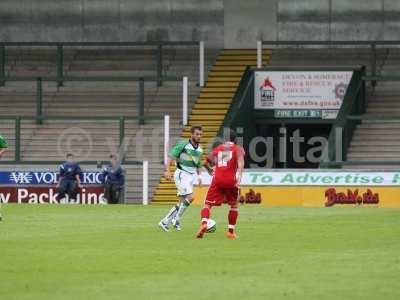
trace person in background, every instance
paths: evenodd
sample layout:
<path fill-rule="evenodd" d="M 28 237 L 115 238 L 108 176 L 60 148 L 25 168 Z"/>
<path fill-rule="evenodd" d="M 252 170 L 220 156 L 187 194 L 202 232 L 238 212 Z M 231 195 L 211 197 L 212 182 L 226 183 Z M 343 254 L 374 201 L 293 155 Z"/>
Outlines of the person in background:
<path fill-rule="evenodd" d="M 6 140 L 1 134 L 0 136 L 0 158 L 2 157 L 7 150 L 8 149 L 8 145 Z M 1 212 L 0 213 L 0 220 L 1 222 L 3 218 Z"/>
<path fill-rule="evenodd" d="M 78 192 L 78 188 L 81 188 L 81 182 L 80 178 L 82 171 L 80 165 L 76 162 L 73 154 L 69 152 L 66 156 L 67 161 L 59 167 L 59 182 L 57 186 L 58 190 L 57 200 L 59 201 L 65 198 L 66 195 L 68 195 L 70 202 L 75 203 Z"/>
<path fill-rule="evenodd" d="M 109 204 L 117 204 L 121 202 L 121 197 L 125 182 L 125 178 L 124 171 L 120 165 L 116 156 L 117 155 L 110 155 L 110 164 L 103 168 L 102 174 L 102 178 L 104 186 L 104 196 Z"/>

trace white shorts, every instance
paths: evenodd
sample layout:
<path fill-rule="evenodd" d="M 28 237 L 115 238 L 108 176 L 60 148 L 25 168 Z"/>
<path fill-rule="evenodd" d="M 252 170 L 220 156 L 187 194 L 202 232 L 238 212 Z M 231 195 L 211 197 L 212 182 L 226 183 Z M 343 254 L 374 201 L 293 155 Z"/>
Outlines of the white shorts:
<path fill-rule="evenodd" d="M 177 194 L 179 196 L 183 196 L 194 193 L 193 192 L 193 186 L 196 182 L 197 176 L 197 174 L 192 174 L 185 171 L 179 170 L 181 169 L 176 169 L 174 176 L 175 185 L 176 185 L 178 191 Z"/>

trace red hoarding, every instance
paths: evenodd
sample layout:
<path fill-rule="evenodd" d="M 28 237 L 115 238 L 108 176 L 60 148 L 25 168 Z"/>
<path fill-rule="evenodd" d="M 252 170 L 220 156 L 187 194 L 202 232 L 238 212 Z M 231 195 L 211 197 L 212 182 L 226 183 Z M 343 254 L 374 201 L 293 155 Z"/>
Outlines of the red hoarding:
<path fill-rule="evenodd" d="M 0 186 L 0 203 L 14 203 L 47 204 L 60 204 L 56 199 L 58 193 L 56 186 L 19 186 L 9 187 Z M 61 200 L 61 204 L 65 203 L 73 204 L 106 204 L 103 193 L 103 188 L 100 186 L 88 186 L 80 189 L 76 201 L 70 200 L 68 198 Z"/>

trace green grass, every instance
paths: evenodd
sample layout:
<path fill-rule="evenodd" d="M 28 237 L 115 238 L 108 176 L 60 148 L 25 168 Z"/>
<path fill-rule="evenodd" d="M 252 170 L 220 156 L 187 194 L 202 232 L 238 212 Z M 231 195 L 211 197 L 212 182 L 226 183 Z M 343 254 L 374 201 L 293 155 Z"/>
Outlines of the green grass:
<path fill-rule="evenodd" d="M 157 206 L 54 206 L 6 205 L 1 208 L 6 219 L 0 223 L 0 299 L 42 299 L 283 299 L 400 299 L 400 209 L 354 208 L 268 208 L 257 206 L 241 208 L 238 225 L 239 240 L 233 241 L 227 240 L 224 236 L 227 208 L 213 209 L 213 217 L 218 223 L 217 232 L 206 236 L 203 240 L 193 239 L 198 226 L 199 207 L 192 206 L 184 216 L 184 231 L 166 233 L 159 231 L 156 225 L 161 216 L 167 211 L 167 207 Z"/>

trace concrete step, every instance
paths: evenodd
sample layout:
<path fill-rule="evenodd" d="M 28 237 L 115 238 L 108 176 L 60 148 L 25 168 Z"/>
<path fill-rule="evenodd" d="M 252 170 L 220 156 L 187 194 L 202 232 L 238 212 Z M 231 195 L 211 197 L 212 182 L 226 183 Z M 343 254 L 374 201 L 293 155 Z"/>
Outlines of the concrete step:
<path fill-rule="evenodd" d="M 377 135 L 375 134 L 384 135 L 389 135 L 396 134 L 400 133 L 400 128 L 394 127 L 390 128 L 379 128 L 371 127 L 369 128 L 357 127 L 357 134 L 366 134 Z"/>
<path fill-rule="evenodd" d="M 389 151 L 385 152 L 376 153 L 372 152 L 360 152 L 348 153 L 348 159 L 357 158 L 364 158 L 370 160 L 377 160 L 396 159 L 400 160 L 400 153 L 396 151 Z"/>
<path fill-rule="evenodd" d="M 359 145 L 357 146 L 352 144 L 349 149 L 348 153 L 361 153 L 372 152 L 376 154 L 376 155 L 380 155 L 380 153 L 389 152 L 393 152 L 397 151 L 400 152 L 400 144 L 398 145 L 381 145 L 380 143 L 377 145 Z"/>
<path fill-rule="evenodd" d="M 380 140 L 379 143 L 374 139 L 367 140 L 363 139 L 356 139 L 352 138 L 354 139 L 351 141 L 350 147 L 363 147 L 367 146 L 368 147 L 373 146 L 377 146 L 377 145 L 381 147 L 392 146 L 400 146 L 400 140 L 393 141 L 395 140 L 392 139 Z"/>
<path fill-rule="evenodd" d="M 400 119 L 398 122 L 384 123 L 368 123 L 368 121 L 363 121 L 363 123 L 359 125 L 357 125 L 357 128 L 369 130 L 370 129 L 390 129 L 388 130 L 395 129 L 400 129 Z"/>
<path fill-rule="evenodd" d="M 365 164 L 367 165 L 345 165 L 344 164 L 343 169 L 348 169 L 371 170 L 375 170 L 373 171 L 382 170 L 393 170 L 400 171 L 400 165 L 392 165 L 388 164 L 382 165 L 371 165 Z"/>
<path fill-rule="evenodd" d="M 377 114 L 387 114 L 385 113 L 392 114 L 396 114 L 400 115 L 400 107 L 393 107 L 387 106 L 389 107 L 367 107 L 366 111 L 368 112 L 366 113 Z"/>

